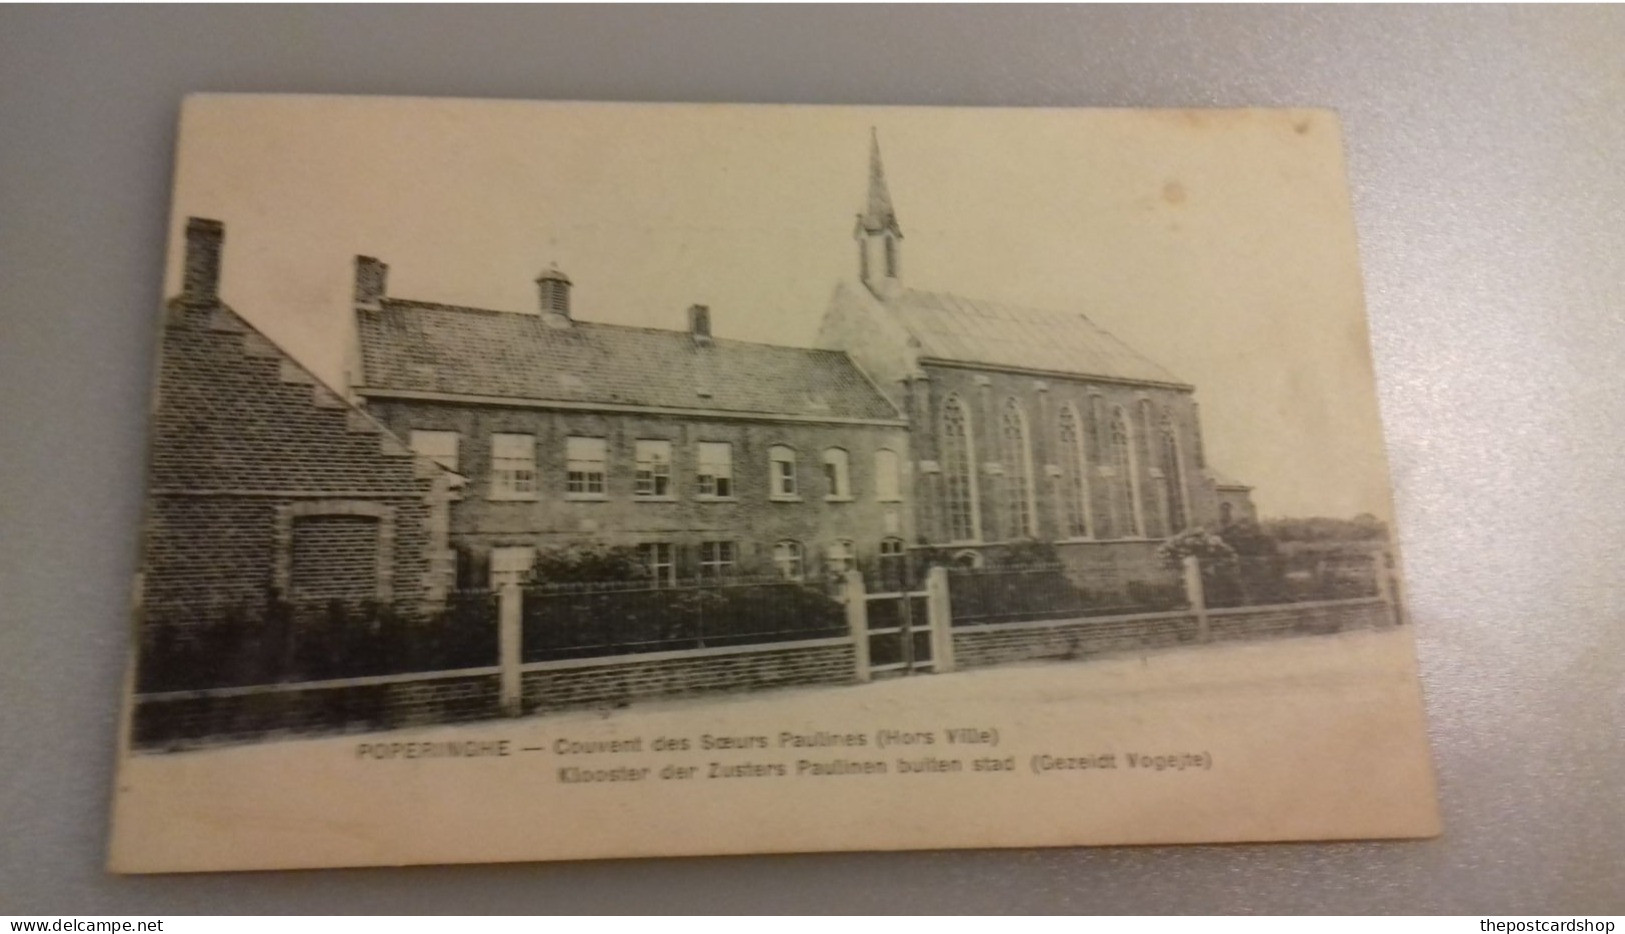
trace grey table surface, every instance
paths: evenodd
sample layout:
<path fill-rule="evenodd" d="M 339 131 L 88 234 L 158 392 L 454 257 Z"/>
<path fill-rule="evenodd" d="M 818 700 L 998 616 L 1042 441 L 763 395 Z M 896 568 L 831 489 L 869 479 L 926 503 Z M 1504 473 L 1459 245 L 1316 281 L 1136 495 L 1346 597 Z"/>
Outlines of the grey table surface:
<path fill-rule="evenodd" d="M 0 7 L 0 660 L 0 913 L 971 912 L 1285 912 L 1622 913 L 1625 900 L 1625 519 L 1620 449 L 1625 442 L 1625 171 L 1625 8 L 418 8 L 88 9 Z M 129 575 L 135 562 L 146 404 L 178 100 L 200 89 L 561 99 L 1082 106 L 1333 106 L 1344 118 L 1383 409 L 1445 819 L 1446 836 L 1430 842 L 797 856 L 130 878 L 102 872 Z"/>

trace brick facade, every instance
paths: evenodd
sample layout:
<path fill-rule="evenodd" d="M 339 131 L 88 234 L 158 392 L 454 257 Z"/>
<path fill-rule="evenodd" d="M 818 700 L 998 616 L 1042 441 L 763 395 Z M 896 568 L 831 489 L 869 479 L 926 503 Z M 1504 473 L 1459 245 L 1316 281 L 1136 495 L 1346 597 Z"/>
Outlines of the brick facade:
<path fill-rule="evenodd" d="M 674 653 L 657 659 L 618 658 L 598 663 L 555 664 L 524 674 L 522 684 L 523 707 L 527 710 L 613 705 L 650 698 L 707 692 L 750 690 L 795 686 L 846 684 L 856 681 L 854 647 L 849 639 L 799 645 L 775 646 L 745 651 L 717 650 Z"/>
<path fill-rule="evenodd" d="M 138 697 L 132 716 L 132 742 L 139 748 L 178 748 L 194 745 L 251 741 L 268 737 L 379 730 L 480 720 L 500 716 L 500 675 L 494 671 L 470 670 L 439 675 L 360 679 L 350 682 L 173 693 Z M 798 686 L 852 684 L 857 678 L 852 640 L 835 639 L 755 648 L 698 650 L 532 666 L 521 676 L 524 711 L 617 706 L 637 700 L 688 694 Z"/>
<path fill-rule="evenodd" d="M 868 199 L 854 231 L 859 257 L 857 281 L 839 283 L 821 321 L 818 346 L 847 353 L 908 416 L 916 464 L 912 504 L 920 544 L 970 551 L 969 560 L 983 561 L 1011 542 L 1111 542 L 1109 549 L 1069 549 L 1068 564 L 1144 564 L 1138 541 L 1160 540 L 1187 528 L 1221 526 L 1220 494 L 1204 455 L 1195 389 L 1076 312 L 1038 309 L 920 289 L 905 284 L 900 256 L 902 232 L 881 165 L 878 142 L 872 143 Z M 1230 512 L 1252 509 L 1244 489 L 1231 497 Z"/>
<path fill-rule="evenodd" d="M 1256 522 L 1258 518 L 1257 510 L 1251 498 L 1251 488 L 1237 484 L 1219 483 L 1216 489 L 1221 527 L 1232 523 L 1249 521 Z"/>
<path fill-rule="evenodd" d="M 673 544 L 678 577 L 694 577 L 702 541 L 736 542 L 740 573 L 772 574 L 774 543 L 791 540 L 803 546 L 806 578 L 819 577 L 829 547 L 842 539 L 854 543 L 859 561 L 873 560 L 884 539 L 913 542 L 907 500 L 910 483 L 907 431 L 884 425 L 836 425 L 751 419 L 660 416 L 378 398 L 368 404 L 380 420 L 404 438 L 414 429 L 457 433 L 459 471 L 470 479 L 451 515 L 451 540 L 479 565 L 492 548 L 523 546 L 540 550 L 584 543 L 633 546 L 645 543 Z M 534 438 L 536 487 L 533 498 L 519 499 L 492 494 L 492 437 L 497 432 Z M 565 439 L 573 436 L 605 439 L 604 494 L 591 499 L 568 493 Z M 636 443 L 640 440 L 664 440 L 672 446 L 670 494 L 662 497 L 636 496 Z M 696 487 L 698 444 L 717 441 L 731 445 L 732 494 L 727 499 L 701 498 Z M 794 451 L 796 497 L 775 497 L 770 486 L 774 446 Z M 846 452 L 850 495 L 831 501 L 823 467 L 823 453 L 834 448 Z M 882 498 L 876 486 L 876 457 L 884 449 L 897 455 L 898 496 Z"/>
<path fill-rule="evenodd" d="M 331 391 L 215 298 L 213 282 L 188 278 L 189 291 L 168 305 L 160 344 L 140 591 L 144 614 L 180 623 L 230 604 L 259 606 L 272 590 L 286 597 L 372 599 L 416 610 L 433 608 L 446 594 L 451 568 L 447 542 L 452 476 L 411 452 L 380 425 Z M 194 220 L 189 228 L 188 270 L 219 273 L 220 225 Z"/>
<path fill-rule="evenodd" d="M 967 543 L 951 534 L 944 516 L 944 472 L 950 469 L 941 439 L 944 407 L 954 398 L 968 415 L 976 490 L 975 500 L 983 544 L 1029 539 L 1046 542 L 1161 539 L 1176 531 L 1177 513 L 1183 511 L 1183 527 L 1217 527 L 1218 496 L 1201 460 L 1196 409 L 1189 390 L 1152 385 L 1141 385 L 927 363 L 909 388 L 916 455 L 926 466 L 917 485 L 922 510 L 931 516 L 920 520 L 923 541 L 933 544 Z M 1120 410 L 1128 428 L 1132 474 L 1123 485 L 1134 499 L 1113 500 L 1113 484 L 1125 478 L 1109 457 L 1111 421 Z M 1010 477 L 1023 470 L 1030 479 L 1031 525 L 1023 535 L 1009 517 Z M 1009 457 L 1003 434 L 1011 410 L 1018 411 L 1025 428 L 1027 467 Z M 1066 483 L 1076 483 L 1084 535 L 1073 534 Z M 1174 431 L 1174 470 L 1166 470 L 1161 443 L 1165 425 Z M 1077 438 L 1071 445 L 1063 443 L 1062 417 L 1069 417 Z M 1082 484 L 1072 464 L 1081 461 Z"/>
<path fill-rule="evenodd" d="M 373 257 L 356 258 L 357 349 L 352 390 L 368 411 L 399 436 L 427 446 L 468 481 L 451 517 L 450 535 L 459 553 L 464 585 L 486 585 L 532 553 L 576 545 L 638 546 L 662 576 L 695 577 L 724 544 L 731 574 L 768 575 L 783 571 L 809 581 L 902 553 L 917 537 L 909 504 L 913 482 L 908 424 L 895 405 L 842 353 L 714 338 L 709 307 L 692 306 L 687 332 L 578 321 L 571 312 L 568 277 L 554 269 L 538 278 L 540 307 L 536 313 L 498 311 L 389 297 L 385 265 Z M 640 488 L 640 446 L 660 445 L 663 469 L 660 489 Z M 701 477 L 721 450 L 727 463 L 727 491 Z M 588 453 L 588 466 L 571 467 L 572 446 Z M 787 548 L 800 557 L 783 562 Z"/>

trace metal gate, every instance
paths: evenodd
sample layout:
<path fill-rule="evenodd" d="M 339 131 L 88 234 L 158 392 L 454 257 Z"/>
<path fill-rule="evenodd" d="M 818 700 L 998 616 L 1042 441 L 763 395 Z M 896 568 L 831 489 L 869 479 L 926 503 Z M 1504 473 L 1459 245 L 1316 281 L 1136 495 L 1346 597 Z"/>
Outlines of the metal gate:
<path fill-rule="evenodd" d="M 928 609 L 928 592 L 904 589 L 893 592 L 865 594 L 869 663 L 869 671 L 876 675 L 904 674 L 935 670 L 932 630 Z"/>

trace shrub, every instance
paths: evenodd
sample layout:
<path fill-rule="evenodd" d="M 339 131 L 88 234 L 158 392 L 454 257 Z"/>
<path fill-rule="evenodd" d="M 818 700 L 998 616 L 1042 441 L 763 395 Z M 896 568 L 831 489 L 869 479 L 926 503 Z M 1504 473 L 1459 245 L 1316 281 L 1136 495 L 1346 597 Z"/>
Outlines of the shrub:
<path fill-rule="evenodd" d="M 624 546 L 608 546 L 597 544 L 576 544 L 540 552 L 537 556 L 531 574 L 532 581 L 551 583 L 593 583 L 646 580 L 649 573 L 634 549 Z"/>
<path fill-rule="evenodd" d="M 1203 528 L 1195 528 L 1181 533 L 1166 540 L 1158 547 L 1158 556 L 1164 566 L 1176 570 L 1182 568 L 1185 558 L 1194 556 L 1198 559 L 1204 578 L 1234 571 L 1238 562 L 1236 551 L 1220 536 Z"/>

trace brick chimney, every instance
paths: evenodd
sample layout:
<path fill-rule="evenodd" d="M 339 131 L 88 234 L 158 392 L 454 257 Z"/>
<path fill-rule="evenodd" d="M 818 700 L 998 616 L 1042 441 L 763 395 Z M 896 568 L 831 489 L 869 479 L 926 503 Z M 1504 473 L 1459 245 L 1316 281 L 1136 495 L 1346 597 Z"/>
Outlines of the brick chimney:
<path fill-rule="evenodd" d="M 218 295 L 224 227 L 219 220 L 191 217 L 187 221 L 182 293 L 181 298 L 188 304 L 208 305 L 218 302 Z"/>
<path fill-rule="evenodd" d="M 689 330 L 694 341 L 698 344 L 708 344 L 712 342 L 710 309 L 707 305 L 699 304 L 689 306 L 688 313 Z"/>
<path fill-rule="evenodd" d="M 387 294 L 387 281 L 388 265 L 374 257 L 358 255 L 355 258 L 354 281 L 354 301 L 355 305 L 376 310 Z"/>

